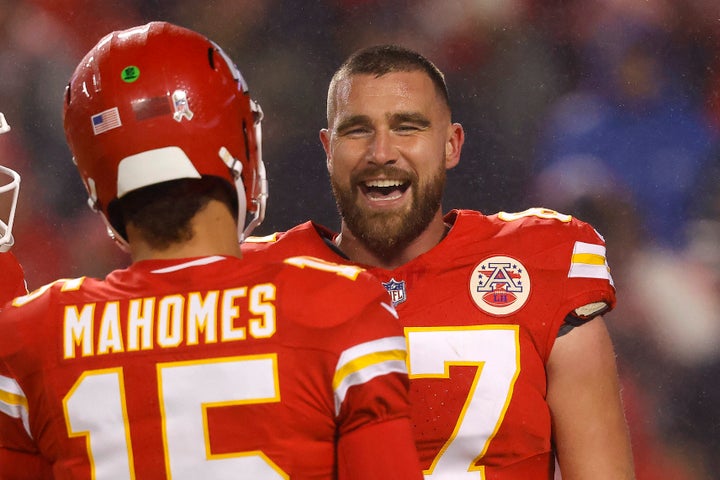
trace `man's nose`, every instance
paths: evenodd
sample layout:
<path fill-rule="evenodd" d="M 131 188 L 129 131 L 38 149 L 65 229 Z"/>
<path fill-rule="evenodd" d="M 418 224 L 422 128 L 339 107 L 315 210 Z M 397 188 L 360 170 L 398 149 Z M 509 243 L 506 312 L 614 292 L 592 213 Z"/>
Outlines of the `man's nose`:
<path fill-rule="evenodd" d="M 393 142 L 391 132 L 384 130 L 377 130 L 374 135 L 369 150 L 369 161 L 380 165 L 397 162 L 398 153 L 396 147 Z"/>

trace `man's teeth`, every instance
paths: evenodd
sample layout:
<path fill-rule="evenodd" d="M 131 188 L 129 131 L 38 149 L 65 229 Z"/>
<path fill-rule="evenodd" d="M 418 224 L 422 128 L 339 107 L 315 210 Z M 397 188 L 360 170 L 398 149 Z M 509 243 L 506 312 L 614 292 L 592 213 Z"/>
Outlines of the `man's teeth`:
<path fill-rule="evenodd" d="M 401 192 L 397 191 L 394 192 L 394 193 L 386 195 L 382 197 L 376 198 L 371 198 L 371 200 L 380 201 L 390 201 L 398 199 L 402 196 Z"/>
<path fill-rule="evenodd" d="M 382 179 L 384 180 L 373 180 L 365 182 L 365 186 L 370 187 L 383 188 L 390 187 L 398 187 L 402 185 L 402 182 L 398 180 Z"/>

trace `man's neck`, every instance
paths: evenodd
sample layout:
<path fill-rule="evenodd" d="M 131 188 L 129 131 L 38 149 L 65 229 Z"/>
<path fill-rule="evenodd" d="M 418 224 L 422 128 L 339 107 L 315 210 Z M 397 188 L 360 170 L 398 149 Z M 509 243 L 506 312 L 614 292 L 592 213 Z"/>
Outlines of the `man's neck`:
<path fill-rule="evenodd" d="M 341 232 L 336 238 L 334 243 L 352 262 L 388 270 L 392 270 L 403 265 L 430 250 L 442 240 L 448 231 L 448 226 L 444 223 L 442 213 L 438 212 L 426 229 L 407 246 L 398 250 L 389 258 L 381 257 L 368 249 L 363 242 L 352 233 L 344 222 L 342 223 Z"/>
<path fill-rule="evenodd" d="M 225 205 L 217 200 L 212 200 L 192 218 L 193 237 L 189 240 L 175 243 L 163 249 L 157 249 L 145 242 L 141 232 L 133 229 L 132 225 L 127 225 L 131 256 L 134 262 L 142 260 L 175 259 L 210 256 L 216 255 L 241 257 L 240 245 L 238 240 L 237 225 L 236 221 Z"/>

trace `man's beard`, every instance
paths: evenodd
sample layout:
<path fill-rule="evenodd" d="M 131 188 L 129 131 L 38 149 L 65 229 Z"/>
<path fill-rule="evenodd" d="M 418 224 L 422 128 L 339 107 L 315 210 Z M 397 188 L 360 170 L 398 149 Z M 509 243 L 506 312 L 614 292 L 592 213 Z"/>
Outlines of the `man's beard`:
<path fill-rule="evenodd" d="M 360 188 L 355 181 L 349 190 L 343 188 L 331 177 L 331 183 L 338 210 L 348 228 L 370 252 L 382 259 L 391 259 L 415 240 L 428 226 L 440 207 L 446 180 L 446 172 L 442 162 L 437 172 L 423 186 L 419 186 L 417 176 L 413 175 L 411 179 L 411 206 L 393 210 L 368 211 L 358 206 L 356 196 L 361 195 Z"/>

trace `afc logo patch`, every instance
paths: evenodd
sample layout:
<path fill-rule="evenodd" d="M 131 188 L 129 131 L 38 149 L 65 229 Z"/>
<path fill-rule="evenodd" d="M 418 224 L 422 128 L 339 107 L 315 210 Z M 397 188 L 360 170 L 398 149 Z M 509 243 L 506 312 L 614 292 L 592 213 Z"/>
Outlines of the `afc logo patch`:
<path fill-rule="evenodd" d="M 476 306 L 487 313 L 500 316 L 512 314 L 520 309 L 525 303 L 529 297 L 530 291 L 530 280 L 526 269 L 520 262 L 513 258 L 505 256 L 494 256 L 485 259 L 473 268 L 469 281 L 469 292 Z"/>
<path fill-rule="evenodd" d="M 383 288 L 384 286 L 390 296 L 393 308 L 406 300 L 406 294 L 405 281 L 396 281 L 393 277 L 387 282 L 382 282 Z"/>

